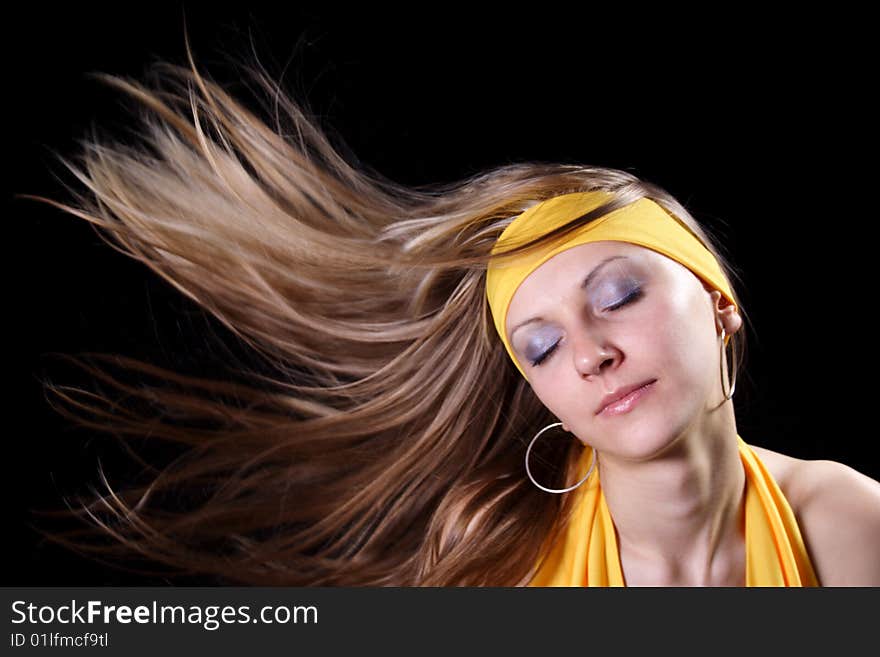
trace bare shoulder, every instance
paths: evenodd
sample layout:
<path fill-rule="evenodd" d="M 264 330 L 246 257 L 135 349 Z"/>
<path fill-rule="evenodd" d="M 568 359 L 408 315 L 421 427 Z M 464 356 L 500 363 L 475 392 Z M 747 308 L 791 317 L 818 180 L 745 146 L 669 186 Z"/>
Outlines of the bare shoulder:
<path fill-rule="evenodd" d="M 821 586 L 880 586 L 880 483 L 844 464 L 829 460 L 796 460 L 791 467 L 785 493 L 798 519 L 799 527 Z"/>
<path fill-rule="evenodd" d="M 791 506 L 821 586 L 880 586 L 880 497 L 880 483 L 844 464 L 829 460 L 810 460 L 800 459 L 754 445 L 750 445 L 771 473 Z"/>
<path fill-rule="evenodd" d="M 749 446 L 756 452 L 760 459 L 771 473 L 775 481 L 779 485 L 790 504 L 794 507 L 793 499 L 795 491 L 791 490 L 792 483 L 796 483 L 794 475 L 796 471 L 802 464 L 810 462 L 783 454 L 772 450 L 754 445 Z"/>

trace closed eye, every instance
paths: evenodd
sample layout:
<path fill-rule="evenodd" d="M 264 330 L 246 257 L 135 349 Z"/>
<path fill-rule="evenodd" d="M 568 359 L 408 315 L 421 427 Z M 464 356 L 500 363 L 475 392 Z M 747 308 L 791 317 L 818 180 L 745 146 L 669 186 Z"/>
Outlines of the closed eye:
<path fill-rule="evenodd" d="M 603 311 L 612 312 L 639 299 L 643 296 L 643 292 L 641 288 L 635 288 L 629 293 L 619 302 L 605 308 Z M 535 359 L 530 361 L 531 367 L 536 367 L 549 358 L 551 354 L 555 351 L 559 344 L 558 340 L 557 342 Z"/>

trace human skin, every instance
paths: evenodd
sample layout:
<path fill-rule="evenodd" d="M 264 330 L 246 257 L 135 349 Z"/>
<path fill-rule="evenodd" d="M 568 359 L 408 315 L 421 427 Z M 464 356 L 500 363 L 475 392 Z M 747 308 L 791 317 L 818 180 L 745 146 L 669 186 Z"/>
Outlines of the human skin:
<path fill-rule="evenodd" d="M 509 342 L 536 396 L 577 438 L 597 451 L 600 482 L 619 537 L 620 555 L 628 585 L 743 585 L 745 572 L 744 511 L 745 475 L 738 449 L 733 403 L 724 399 L 721 376 L 721 328 L 730 336 L 742 327 L 742 318 L 721 294 L 680 263 L 650 249 L 625 242 L 603 241 L 575 246 L 552 257 L 527 276 L 512 298 L 505 324 Z M 630 412 L 616 416 L 596 415 L 602 397 L 614 389 L 656 379 L 650 390 Z M 610 256 L 623 256 L 602 266 L 586 290 L 581 285 L 588 273 Z M 542 318 L 511 332 L 518 324 L 535 316 Z M 530 362 L 544 356 L 539 365 Z"/>

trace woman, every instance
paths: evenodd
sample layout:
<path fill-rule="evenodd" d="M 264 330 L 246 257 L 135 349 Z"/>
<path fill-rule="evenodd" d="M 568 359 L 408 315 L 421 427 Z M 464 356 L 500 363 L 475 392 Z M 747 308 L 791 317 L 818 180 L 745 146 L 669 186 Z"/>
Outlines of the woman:
<path fill-rule="evenodd" d="M 760 484 L 777 483 L 785 498 L 761 508 L 792 517 L 782 528 L 793 551 L 778 558 L 784 584 L 872 584 L 880 579 L 872 557 L 880 540 L 877 483 L 836 462 L 803 462 L 738 442 L 733 413 L 726 376 L 723 345 L 742 342 L 743 309 L 731 289 L 708 286 L 682 263 L 633 242 L 608 240 L 574 244 L 585 227 L 644 199 L 694 233 L 690 250 L 720 286 L 731 271 L 688 212 L 665 191 L 624 171 L 588 166 L 525 163 L 502 166 L 452 185 L 409 188 L 347 163 L 314 122 L 261 72 L 253 76 L 273 100 L 274 130 L 196 69 L 156 64 L 158 90 L 130 81 L 104 77 L 150 112 L 143 146 L 89 143 L 81 167 L 65 162 L 90 191 L 76 206 L 40 198 L 102 229 L 113 245 L 142 262 L 208 311 L 266 360 L 228 380 L 189 376 L 117 356 L 106 360 L 142 377 L 132 384 L 84 360 L 75 361 L 122 394 L 114 396 L 47 384 L 67 417 L 111 435 L 165 440 L 181 451 L 167 465 L 148 458 L 143 479 L 120 489 L 102 472 L 106 491 L 83 503 L 77 514 L 97 530 L 93 542 L 77 533 L 48 536 L 104 557 L 144 560 L 225 583 L 297 585 L 417 585 L 636 584 L 742 585 L 745 581 L 746 466 L 769 469 Z M 526 221 L 565 197 L 590 201 L 587 215 L 542 215 L 559 221 L 506 257 L 505 229 L 542 224 Z M 625 413 L 597 411 L 625 388 L 651 380 L 651 387 Z M 558 417 L 575 438 L 535 443 Z M 566 247 L 533 269 L 533 257 L 559 237 Z M 629 297 L 619 310 L 609 310 L 609 298 L 629 285 Z M 611 259 L 577 297 L 586 273 Z M 610 512 L 585 526 L 590 506 Z M 574 529 L 589 526 L 588 543 Z M 763 565 L 779 555 L 761 553 Z"/>
<path fill-rule="evenodd" d="M 584 226 L 550 247 L 489 270 L 488 293 L 497 329 L 514 363 L 543 403 L 585 444 L 592 464 L 578 484 L 555 492 L 566 492 L 585 484 L 566 536 L 556 546 L 532 585 L 817 586 L 817 568 L 825 585 L 876 583 L 880 485 L 839 463 L 801 461 L 761 448 L 751 448 L 738 436 L 731 399 L 736 381 L 727 381 L 726 338 L 741 330 L 743 321 L 725 273 L 692 218 L 687 224 L 646 196 L 633 201 L 618 193 L 592 191 L 555 196 L 522 214 L 506 228 L 499 241 L 523 241 L 552 232 L 580 217 Z M 845 549 L 843 541 L 864 547 Z"/>

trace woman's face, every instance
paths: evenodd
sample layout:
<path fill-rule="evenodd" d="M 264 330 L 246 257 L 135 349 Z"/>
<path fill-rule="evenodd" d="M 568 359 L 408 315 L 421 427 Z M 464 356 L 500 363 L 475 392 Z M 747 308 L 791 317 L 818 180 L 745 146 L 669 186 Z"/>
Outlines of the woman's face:
<path fill-rule="evenodd" d="M 518 361 L 539 399 L 584 443 L 628 459 L 648 459 L 696 423 L 700 423 L 723 399 L 720 375 L 720 325 L 732 334 L 741 324 L 731 305 L 719 315 L 715 312 L 727 301 L 682 264 L 650 249 L 624 242 L 602 241 L 571 247 L 542 264 L 525 279 L 512 299 L 506 320 L 507 336 Z M 628 412 L 616 415 L 598 412 L 606 394 L 649 381 L 654 381 Z"/>

